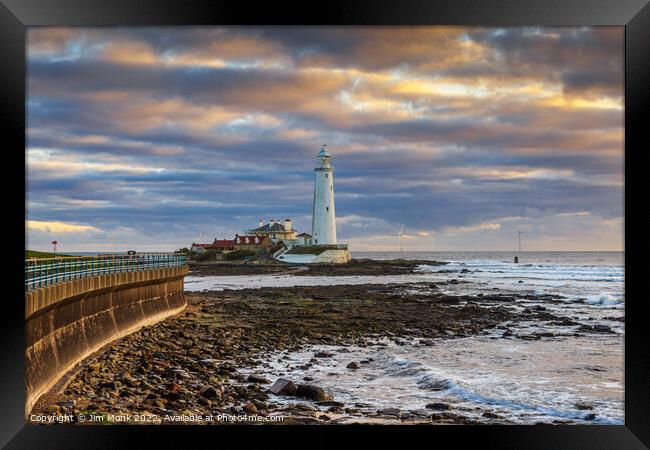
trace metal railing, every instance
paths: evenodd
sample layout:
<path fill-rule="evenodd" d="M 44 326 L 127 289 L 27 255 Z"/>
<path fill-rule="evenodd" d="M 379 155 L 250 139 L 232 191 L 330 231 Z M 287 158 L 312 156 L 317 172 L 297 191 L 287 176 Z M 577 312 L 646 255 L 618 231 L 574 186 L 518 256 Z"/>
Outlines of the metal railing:
<path fill-rule="evenodd" d="M 180 267 L 186 265 L 186 255 L 170 253 L 140 253 L 136 254 L 118 254 L 102 255 L 94 257 L 66 257 L 42 259 L 25 259 L 25 291 L 65 281 L 87 277 L 114 273 L 139 271 L 160 268 Z"/>

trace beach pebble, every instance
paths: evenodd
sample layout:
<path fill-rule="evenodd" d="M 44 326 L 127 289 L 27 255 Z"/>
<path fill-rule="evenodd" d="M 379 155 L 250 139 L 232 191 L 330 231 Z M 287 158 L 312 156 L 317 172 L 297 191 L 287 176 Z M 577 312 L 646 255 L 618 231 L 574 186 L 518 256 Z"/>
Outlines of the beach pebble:
<path fill-rule="evenodd" d="M 247 381 L 254 383 L 266 384 L 270 384 L 272 382 L 271 381 L 261 376 L 253 374 L 252 374 L 247 377 Z"/>
<path fill-rule="evenodd" d="M 440 411 L 447 411 L 451 409 L 451 405 L 444 403 L 431 403 L 426 405 L 426 408 L 431 410 Z"/>
<path fill-rule="evenodd" d="M 297 386 L 291 381 L 283 378 L 279 378 L 270 388 L 270 392 L 277 395 L 295 395 L 297 390 Z"/>
<path fill-rule="evenodd" d="M 332 396 L 328 394 L 321 388 L 317 386 L 310 385 L 300 384 L 297 388 L 295 395 L 299 397 L 303 397 L 311 400 L 318 401 L 326 401 L 333 400 Z"/>

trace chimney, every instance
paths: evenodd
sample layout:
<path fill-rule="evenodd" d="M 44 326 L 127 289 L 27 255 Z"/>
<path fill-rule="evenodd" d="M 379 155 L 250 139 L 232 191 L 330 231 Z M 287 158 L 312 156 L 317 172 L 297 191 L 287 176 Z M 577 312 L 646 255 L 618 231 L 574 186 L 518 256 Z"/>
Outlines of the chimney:
<path fill-rule="evenodd" d="M 287 218 L 284 221 L 284 227 L 286 231 L 291 231 L 292 229 L 292 223 L 291 219 Z"/>
<path fill-rule="evenodd" d="M 262 218 L 261 217 L 258 221 L 258 227 L 262 227 L 264 224 L 264 222 Z"/>

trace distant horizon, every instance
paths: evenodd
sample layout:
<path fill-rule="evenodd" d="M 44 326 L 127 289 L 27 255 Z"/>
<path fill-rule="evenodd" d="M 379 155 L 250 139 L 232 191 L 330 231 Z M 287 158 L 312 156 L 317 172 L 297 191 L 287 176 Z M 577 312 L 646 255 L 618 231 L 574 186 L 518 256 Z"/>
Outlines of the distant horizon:
<path fill-rule="evenodd" d="M 517 254 L 518 250 L 404 250 L 403 252 L 399 250 L 356 250 L 352 247 L 349 252 L 354 253 L 428 253 L 508 253 Z M 546 252 L 559 253 L 624 253 L 626 250 L 522 250 L 518 253 L 542 253 Z M 125 253 L 129 250 L 99 251 L 87 251 L 81 250 L 61 251 L 57 250 L 56 254 L 90 253 L 114 253 L 116 254 Z M 38 251 L 48 253 L 52 253 L 52 247 L 48 250 L 37 248 L 29 248 L 25 251 Z M 161 250 L 150 250 L 136 250 L 139 252 L 145 253 L 149 252 L 154 253 Z M 178 250 L 184 247 L 180 247 L 169 252 Z"/>

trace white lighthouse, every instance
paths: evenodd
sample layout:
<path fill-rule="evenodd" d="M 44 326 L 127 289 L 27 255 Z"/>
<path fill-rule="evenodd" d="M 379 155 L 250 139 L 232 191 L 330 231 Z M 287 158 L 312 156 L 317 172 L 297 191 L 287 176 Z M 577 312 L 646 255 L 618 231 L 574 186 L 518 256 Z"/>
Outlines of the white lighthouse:
<path fill-rule="evenodd" d="M 333 182 L 333 169 L 331 165 L 331 156 L 327 149 L 327 145 L 323 145 L 317 155 L 317 160 L 315 170 L 315 177 L 313 203 L 312 230 L 312 245 L 333 245 L 337 244 Z"/>
<path fill-rule="evenodd" d="M 333 182 L 333 169 L 331 163 L 331 156 L 324 144 L 317 155 L 315 175 L 312 217 L 312 236 L 304 234 L 302 242 L 284 241 L 284 249 L 274 254 L 274 258 L 287 263 L 308 264 L 324 263 L 331 264 L 348 263 L 352 258 L 347 244 L 337 244 Z"/>

